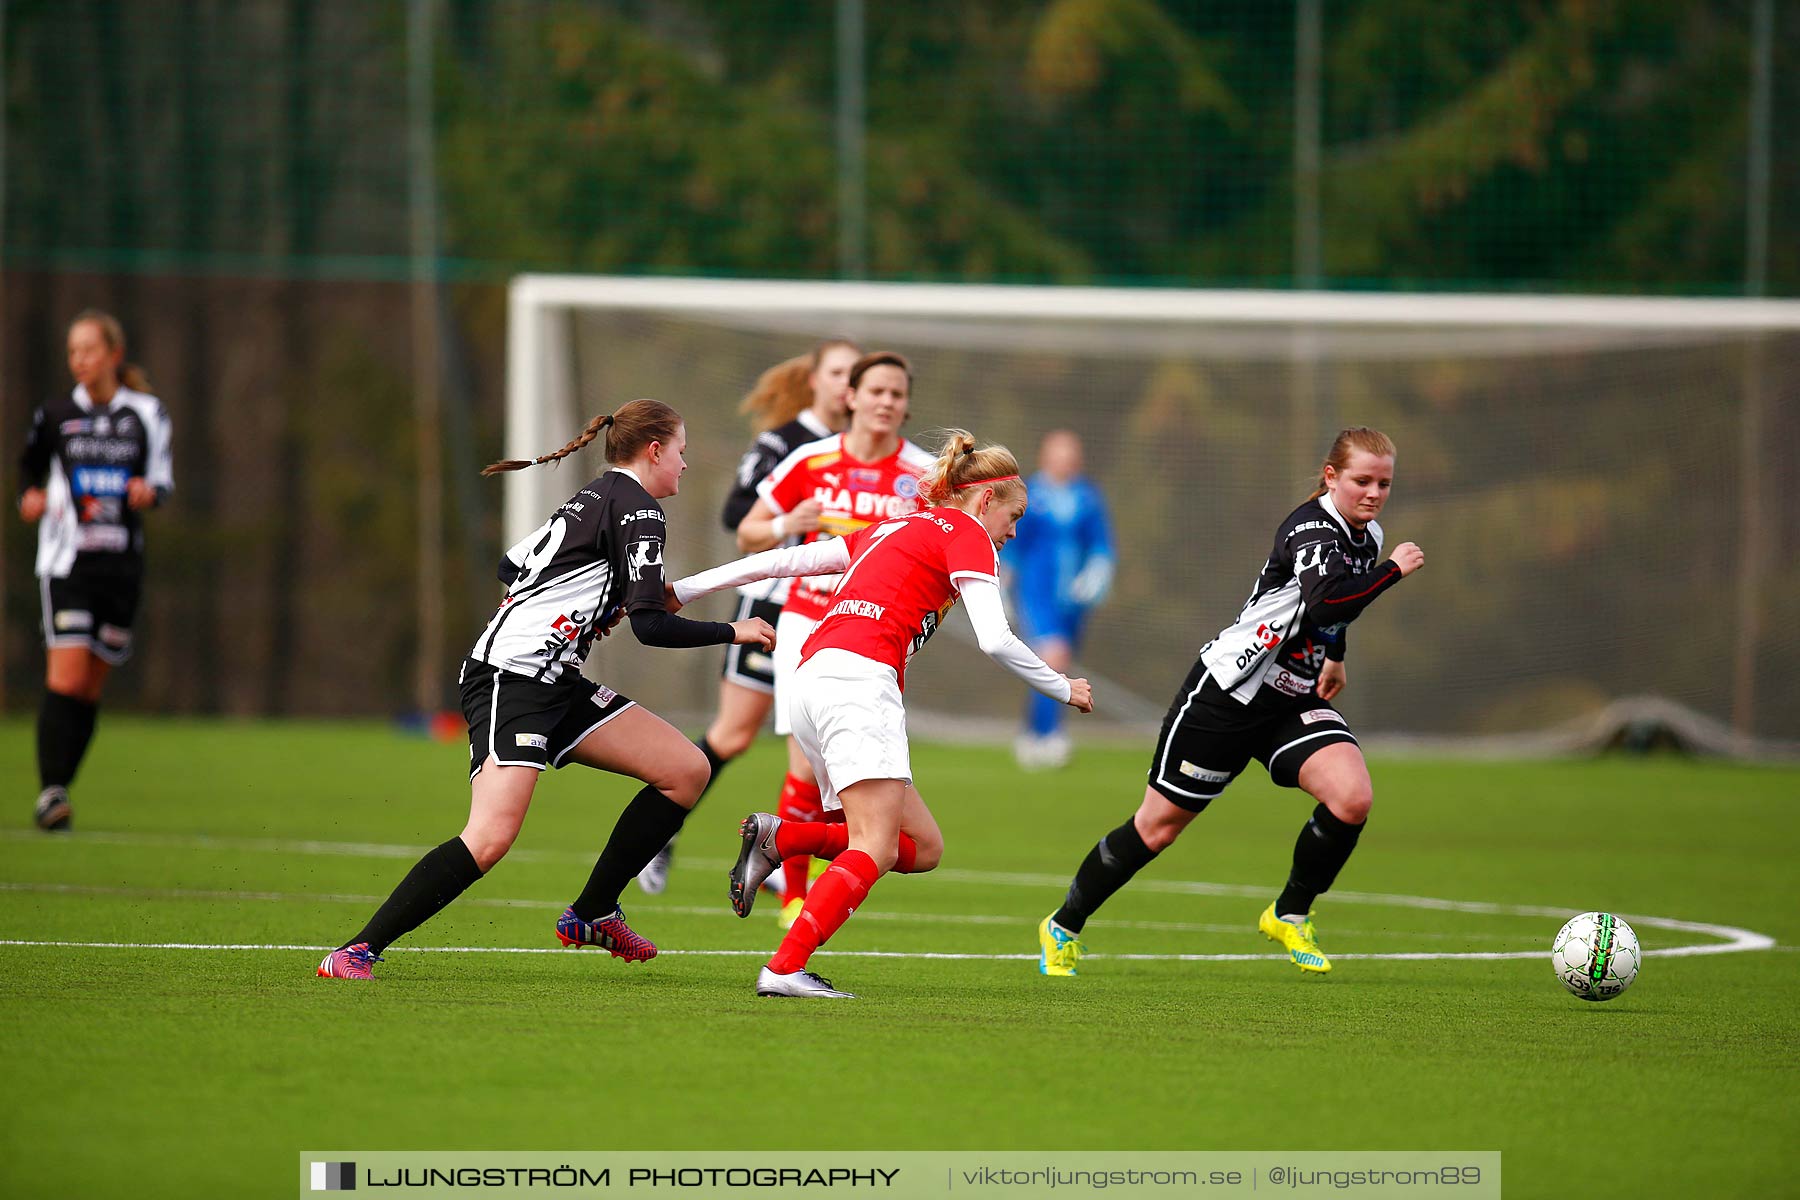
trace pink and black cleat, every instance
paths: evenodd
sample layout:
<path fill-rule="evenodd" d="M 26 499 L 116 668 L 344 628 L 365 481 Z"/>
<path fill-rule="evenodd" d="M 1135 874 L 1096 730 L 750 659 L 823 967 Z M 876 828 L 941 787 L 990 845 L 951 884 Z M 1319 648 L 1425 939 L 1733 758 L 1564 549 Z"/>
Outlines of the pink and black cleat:
<path fill-rule="evenodd" d="M 621 908 L 616 907 L 612 913 L 592 921 L 582 921 L 571 907 L 564 911 L 557 923 L 556 934 L 565 947 L 572 946 L 582 947 L 595 946 L 606 949 L 613 956 L 631 962 L 646 961 L 656 956 L 657 948 L 652 942 L 632 931 L 627 924 Z"/>
<path fill-rule="evenodd" d="M 372 980 L 371 963 L 384 961 L 379 955 L 372 953 L 366 943 L 356 943 L 328 954 L 320 964 L 316 972 L 317 977 L 363 980 Z"/>

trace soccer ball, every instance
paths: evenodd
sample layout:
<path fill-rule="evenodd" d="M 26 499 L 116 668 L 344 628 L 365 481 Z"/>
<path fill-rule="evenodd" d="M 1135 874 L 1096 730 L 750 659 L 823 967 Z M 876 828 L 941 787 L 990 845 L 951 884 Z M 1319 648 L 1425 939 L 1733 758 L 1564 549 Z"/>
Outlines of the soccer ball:
<path fill-rule="evenodd" d="M 1556 935 L 1551 954 L 1557 978 L 1568 991 L 1583 1000 L 1604 1001 L 1616 997 L 1629 987 L 1637 976 L 1640 959 L 1640 947 L 1635 933 L 1625 921 L 1610 913 L 1585 912 L 1569 920 Z"/>

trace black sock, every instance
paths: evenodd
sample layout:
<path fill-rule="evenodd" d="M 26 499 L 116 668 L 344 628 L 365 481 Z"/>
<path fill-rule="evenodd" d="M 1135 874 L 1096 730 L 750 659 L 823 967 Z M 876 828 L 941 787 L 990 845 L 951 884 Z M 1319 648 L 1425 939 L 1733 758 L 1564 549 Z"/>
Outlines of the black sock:
<path fill-rule="evenodd" d="M 1149 849 L 1135 828 L 1134 820 L 1128 819 L 1123 825 L 1105 835 L 1089 853 L 1078 868 L 1063 904 L 1052 917 L 1055 923 L 1072 932 L 1079 933 L 1090 915 L 1157 855 Z"/>
<path fill-rule="evenodd" d="M 66 787 L 73 782 L 92 737 L 97 719 L 97 705 L 69 695 L 46 690 L 41 704 L 37 728 L 37 750 L 41 789 L 56 786 Z"/>
<path fill-rule="evenodd" d="M 719 775 L 731 759 L 720 756 L 704 735 L 693 742 L 700 749 L 707 761 L 709 768 L 709 778 L 696 801 L 696 806 L 717 779 Z"/>
<path fill-rule="evenodd" d="M 622 813 L 597 861 L 586 886 L 571 906 L 581 920 L 590 921 L 610 914 L 616 907 L 623 888 L 680 829 L 689 812 L 656 788 L 647 785 L 635 795 Z"/>
<path fill-rule="evenodd" d="M 1275 902 L 1277 916 L 1308 914 L 1317 895 L 1327 892 L 1355 848 L 1365 825 L 1342 822 L 1321 802 L 1299 835 L 1295 845 L 1292 868 L 1286 887 Z"/>
<path fill-rule="evenodd" d="M 366 942 L 372 952 L 379 954 L 395 940 L 420 926 L 459 896 L 483 874 L 461 837 L 455 837 L 428 852 L 420 859 L 368 922 L 346 945 Z"/>

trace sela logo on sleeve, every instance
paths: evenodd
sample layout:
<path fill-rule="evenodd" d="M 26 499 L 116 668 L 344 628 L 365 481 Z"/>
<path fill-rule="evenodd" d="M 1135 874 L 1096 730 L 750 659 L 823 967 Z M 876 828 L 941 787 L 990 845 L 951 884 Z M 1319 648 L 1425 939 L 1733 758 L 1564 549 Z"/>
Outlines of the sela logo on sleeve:
<path fill-rule="evenodd" d="M 627 565 L 631 581 L 639 581 L 645 572 L 651 568 L 661 569 L 663 562 L 663 541 L 659 538 L 646 538 L 631 543 L 628 549 Z"/>

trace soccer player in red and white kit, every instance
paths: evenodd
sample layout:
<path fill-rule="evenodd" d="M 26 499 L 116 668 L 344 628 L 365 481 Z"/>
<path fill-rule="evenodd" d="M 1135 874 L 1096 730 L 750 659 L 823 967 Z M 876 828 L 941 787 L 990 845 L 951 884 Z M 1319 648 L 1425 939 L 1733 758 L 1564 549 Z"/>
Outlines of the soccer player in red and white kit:
<path fill-rule="evenodd" d="M 801 652 L 791 714 L 795 737 L 830 801 L 841 802 L 846 823 L 795 823 L 767 813 L 754 813 L 741 824 L 743 847 L 731 875 L 732 903 L 745 916 L 762 880 L 791 854 L 833 859 L 756 983 L 758 996 L 851 998 L 806 968 L 810 955 L 847 920 L 882 873 L 930 871 L 942 858 L 942 833 L 912 782 L 902 697 L 905 667 L 960 597 L 984 652 L 1039 690 L 1086 713 L 1093 710 L 1090 685 L 1052 670 L 1015 636 L 1007 624 L 997 579 L 998 549 L 1013 537 L 1028 500 L 1015 457 L 1001 446 L 977 450 L 972 435 L 955 429 L 919 486 L 929 508 L 859 530 L 844 538 L 769 551 L 676 582 L 675 603 L 763 577 L 842 572 L 830 606 Z"/>
<path fill-rule="evenodd" d="M 738 526 L 738 545 L 744 553 L 768 549 L 797 534 L 807 543 L 839 537 L 921 508 L 919 480 L 932 463 L 932 455 L 900 435 L 909 412 L 912 371 L 906 359 L 898 353 L 884 351 L 861 355 L 848 374 L 850 424 L 846 431 L 798 446 L 758 485 L 758 499 Z M 773 655 L 775 732 L 788 738 L 788 768 L 776 809 L 782 819 L 815 822 L 836 805 L 825 805 L 814 769 L 792 736 L 791 706 L 801 649 L 830 606 L 837 576 L 829 572 L 795 579 L 776 623 L 777 639 Z M 807 890 L 809 857 L 797 855 L 784 863 L 783 928 L 792 924 Z"/>

